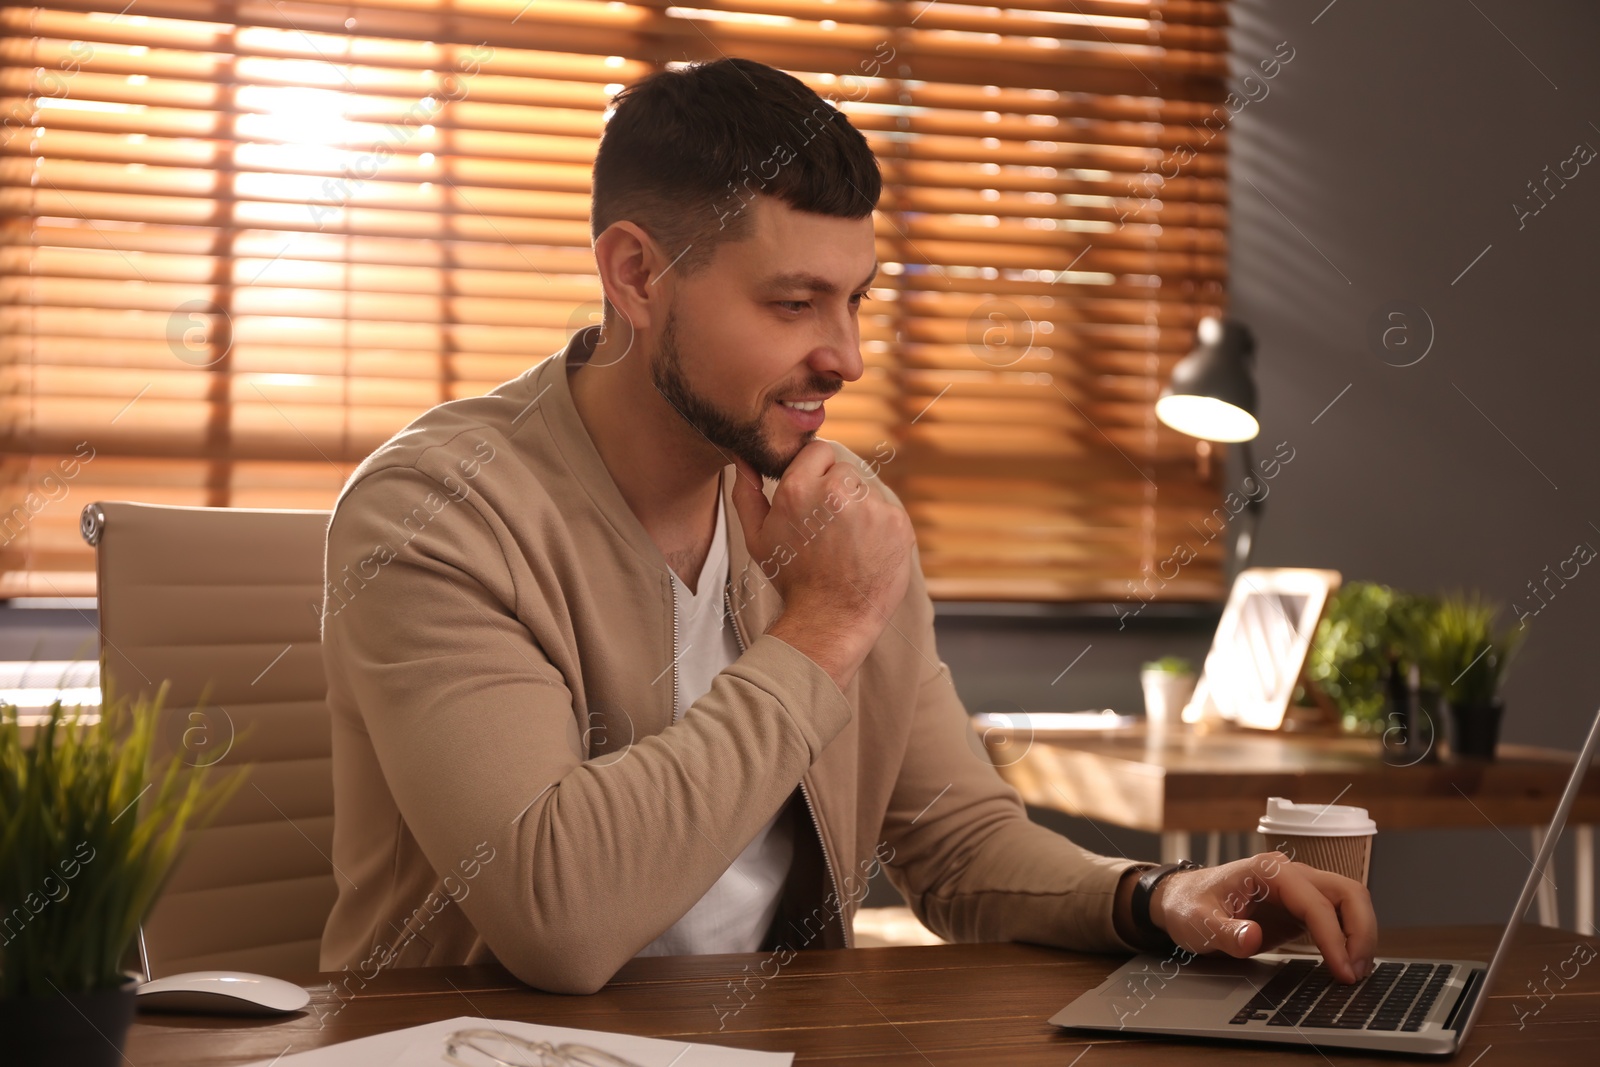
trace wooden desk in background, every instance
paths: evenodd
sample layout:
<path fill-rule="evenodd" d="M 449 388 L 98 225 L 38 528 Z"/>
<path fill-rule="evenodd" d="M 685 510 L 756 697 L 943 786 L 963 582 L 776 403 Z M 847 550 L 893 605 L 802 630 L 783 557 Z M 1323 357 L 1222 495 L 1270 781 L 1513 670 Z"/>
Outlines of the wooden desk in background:
<path fill-rule="evenodd" d="M 1208 833 L 1207 863 L 1264 849 L 1259 835 L 1235 848 L 1224 849 L 1221 834 L 1252 834 L 1269 796 L 1281 796 L 1300 803 L 1340 803 L 1366 808 L 1380 830 L 1533 827 L 1533 850 L 1537 850 L 1572 767 L 1575 754 L 1503 743 L 1495 761 L 1402 763 L 1409 757 L 1385 749 L 1377 738 L 1182 727 L 1156 735 L 1141 726 L 1116 730 L 1056 732 L 977 726 L 992 761 L 1028 804 L 1161 835 L 1164 862 L 1191 857 L 1191 833 Z M 1576 844 L 1575 916 L 1579 933 L 1594 933 L 1593 824 L 1600 821 L 1600 766 L 1590 767 L 1567 827 Z M 1555 883 L 1550 879 L 1540 888 L 1538 916 L 1542 925 L 1557 925 Z"/>
<path fill-rule="evenodd" d="M 599 994 L 576 997 L 539 993 L 517 982 L 498 966 L 411 969 L 386 972 L 342 1002 L 330 986 L 341 975 L 302 976 L 313 995 L 312 1010 L 280 1020 L 245 1021 L 189 1016 L 140 1015 L 125 1050 L 129 1062 L 142 1067 L 228 1067 L 400 1028 L 462 1016 L 496 1018 L 797 1054 L 796 1064 L 909 1067 L 1015 1064 L 1066 1067 L 1088 1052 L 1083 1067 L 1154 1063 L 1283 1064 L 1395 1065 L 1396 1057 L 1283 1046 L 1169 1041 L 1133 1035 L 1061 1031 L 1046 1022 L 1060 1007 L 1105 979 L 1122 960 L 1016 944 L 993 944 L 803 951 L 763 987 L 753 980 L 737 1014 L 718 1014 L 737 1002 L 729 986 L 759 972 L 761 954 L 646 958 L 629 962 Z M 1590 965 L 1540 1001 L 1527 992 L 1526 983 L 1568 959 L 1577 940 L 1572 933 L 1535 927 L 1522 930 L 1505 980 L 1489 1000 L 1458 1064 L 1471 1065 L 1491 1044 L 1496 1052 L 1482 1067 L 1591 1064 L 1600 1023 L 1600 965 Z M 1501 931 L 1488 926 L 1386 931 L 1379 949 L 1389 955 L 1488 959 Z"/>

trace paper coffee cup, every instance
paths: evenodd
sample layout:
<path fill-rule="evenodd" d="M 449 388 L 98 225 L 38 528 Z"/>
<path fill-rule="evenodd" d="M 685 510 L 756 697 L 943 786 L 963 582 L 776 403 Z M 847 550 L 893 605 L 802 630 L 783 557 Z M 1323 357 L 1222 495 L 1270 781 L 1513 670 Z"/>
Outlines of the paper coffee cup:
<path fill-rule="evenodd" d="M 1268 799 L 1266 814 L 1259 821 L 1257 829 L 1266 839 L 1266 849 L 1285 853 L 1291 860 L 1348 877 L 1367 886 L 1370 872 L 1372 843 L 1377 827 L 1364 808 L 1331 804 L 1297 804 L 1279 796 Z M 1315 945 L 1307 936 L 1281 946 L 1281 950 L 1293 952 L 1318 952 Z"/>

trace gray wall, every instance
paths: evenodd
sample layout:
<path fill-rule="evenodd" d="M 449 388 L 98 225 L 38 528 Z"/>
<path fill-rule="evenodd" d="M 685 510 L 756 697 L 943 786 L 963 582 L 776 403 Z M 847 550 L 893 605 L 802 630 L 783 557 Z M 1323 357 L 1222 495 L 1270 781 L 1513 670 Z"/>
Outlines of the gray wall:
<path fill-rule="evenodd" d="M 1550 186 L 1548 205 L 1520 220 L 1513 203 L 1537 204 L 1526 184 L 1556 171 L 1580 143 L 1600 151 L 1600 71 L 1592 51 L 1600 36 L 1600 7 L 1590 3 L 1408 2 L 1271 3 L 1247 0 L 1238 5 L 1233 42 L 1236 70 L 1245 70 L 1285 39 L 1297 50 L 1264 99 L 1243 109 L 1233 125 L 1232 289 L 1235 313 L 1257 330 L 1266 439 L 1295 441 L 1299 455 L 1277 485 L 1258 550 L 1262 564 L 1314 564 L 1414 589 L 1478 588 L 1496 599 L 1540 609 L 1508 683 L 1506 740 L 1576 749 L 1600 698 L 1594 670 L 1600 567 L 1585 568 L 1544 606 L 1527 589 L 1585 542 L 1600 548 L 1595 402 L 1600 386 L 1593 294 L 1600 271 L 1600 158 Z M 1525 832 L 1485 826 L 1482 830 L 1380 837 L 1373 886 L 1387 922 L 1502 921 L 1527 870 Z M 1369 320 L 1394 300 L 1424 308 L 1436 335 L 1425 358 L 1369 342 Z M 1412 338 L 1426 340 L 1427 322 L 1417 321 Z"/>
<path fill-rule="evenodd" d="M 1600 388 L 1594 291 L 1600 272 L 1600 159 L 1582 166 L 1537 214 L 1519 220 L 1513 202 L 1535 204 L 1525 183 L 1555 172 L 1580 141 L 1600 151 L 1600 5 L 1586 3 L 1426 2 L 1237 0 L 1232 41 L 1236 82 L 1287 40 L 1295 55 L 1269 83 L 1237 84 L 1255 98 L 1232 119 L 1232 312 L 1256 330 L 1265 442 L 1291 441 L 1297 456 L 1274 483 L 1253 562 L 1263 565 L 1314 565 L 1419 590 L 1478 588 L 1498 600 L 1540 607 L 1526 586 L 1586 542 L 1600 549 L 1600 475 L 1595 466 Z M 1485 825 L 1481 830 L 1379 835 L 1372 886 L 1383 925 L 1503 921 L 1527 868 L 1527 832 Z M 1088 643 L 1095 646 L 1073 670 L 1070 704 L 1139 707 L 1133 665 L 1174 635 L 1080 634 L 1065 630 L 999 633 L 941 624 L 941 649 L 971 707 L 1046 683 Z M 1600 698 L 1595 624 L 1600 605 L 1600 566 L 1589 566 L 1542 606 L 1508 684 L 1506 740 L 1575 749 Z M 1436 338 L 1422 361 L 1402 367 L 1425 348 L 1427 323 L 1411 312 L 1411 349 L 1368 342 L 1369 320 L 1396 300 L 1422 307 Z M 1562 921 L 1572 923 L 1569 847 L 1561 856 Z M 1087 847 L 1105 847 L 1094 827 L 1058 823 Z M 1147 835 L 1128 835 L 1122 847 L 1155 850 Z"/>

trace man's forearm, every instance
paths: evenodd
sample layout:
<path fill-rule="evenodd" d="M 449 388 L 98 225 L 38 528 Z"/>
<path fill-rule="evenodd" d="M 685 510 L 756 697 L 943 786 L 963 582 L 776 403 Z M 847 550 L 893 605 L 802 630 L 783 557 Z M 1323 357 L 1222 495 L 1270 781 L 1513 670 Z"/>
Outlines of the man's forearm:
<path fill-rule="evenodd" d="M 882 627 L 876 620 L 853 619 L 790 603 L 766 632 L 798 650 L 827 673 L 842 692 L 849 685 L 876 641 Z"/>

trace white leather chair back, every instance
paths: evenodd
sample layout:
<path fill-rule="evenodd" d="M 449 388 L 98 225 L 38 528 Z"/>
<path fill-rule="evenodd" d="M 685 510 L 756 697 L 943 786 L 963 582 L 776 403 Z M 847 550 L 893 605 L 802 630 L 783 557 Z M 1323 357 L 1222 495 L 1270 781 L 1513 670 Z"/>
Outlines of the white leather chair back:
<path fill-rule="evenodd" d="M 183 857 L 143 930 L 151 977 L 198 969 L 234 969 L 274 975 L 317 970 L 321 933 L 337 892 L 330 858 L 333 827 L 331 735 L 318 620 L 328 512 L 188 507 L 107 501 L 88 504 L 81 517 L 84 537 L 96 550 L 103 692 L 151 693 L 170 680 L 157 747 L 197 765 L 250 766 L 248 777 L 208 827 L 190 834 Z"/>

